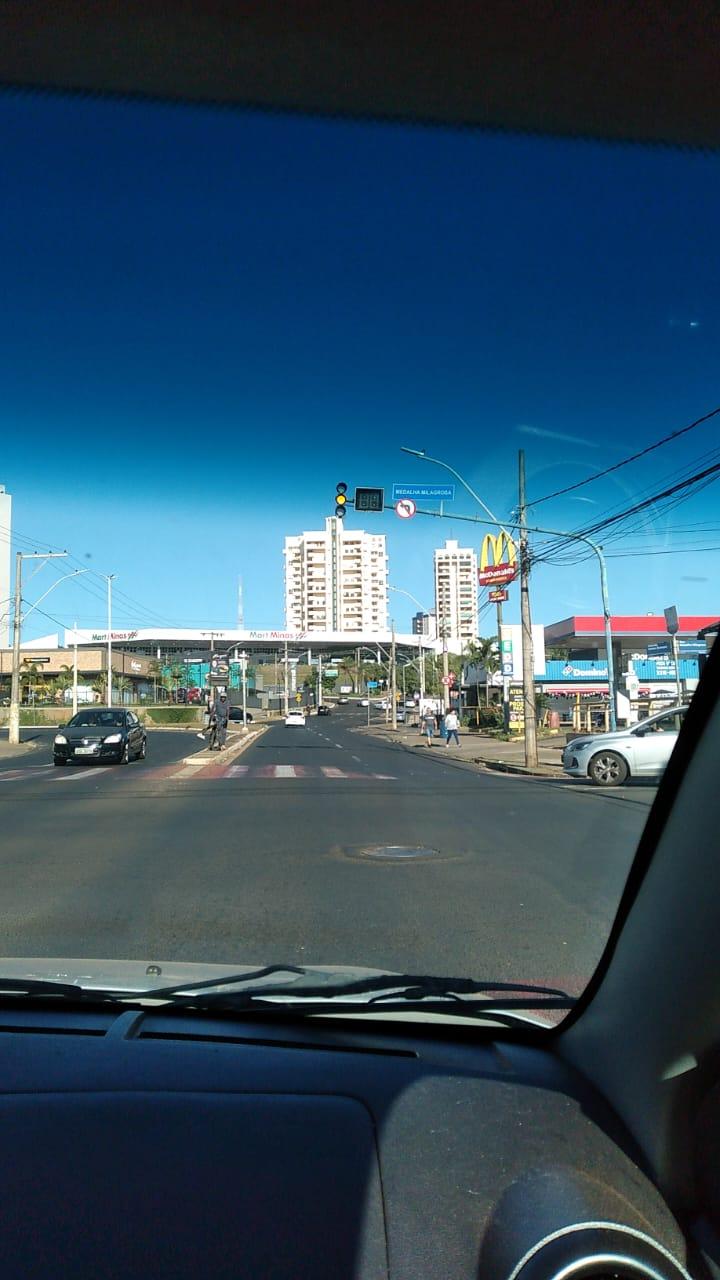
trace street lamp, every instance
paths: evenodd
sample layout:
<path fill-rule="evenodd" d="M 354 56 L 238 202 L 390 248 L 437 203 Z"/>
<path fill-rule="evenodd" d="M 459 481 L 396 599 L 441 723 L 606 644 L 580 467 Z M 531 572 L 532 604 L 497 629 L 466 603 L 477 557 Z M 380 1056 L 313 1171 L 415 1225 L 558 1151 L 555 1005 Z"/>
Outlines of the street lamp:
<path fill-rule="evenodd" d="M 460 473 L 448 463 L 427 455 L 426 451 L 400 447 L 402 451 L 439 466 L 446 470 L 456 478 L 480 507 L 512 542 L 511 536 L 494 514 Z M 523 672 L 526 668 L 526 647 L 528 647 L 528 662 L 531 681 L 533 677 L 532 634 L 528 624 L 528 633 L 526 638 L 525 626 L 522 631 L 523 641 Z M 503 722 L 506 730 L 509 722 L 509 679 L 502 675 L 502 686 Z M 498 601 L 496 607 L 498 644 L 502 671 L 502 637 L 503 615 L 502 602 Z M 530 755 L 532 760 L 532 749 Z"/>
<path fill-rule="evenodd" d="M 21 612 L 22 600 L 22 564 L 25 559 L 37 559 L 66 558 L 68 554 L 66 551 L 58 553 L 25 553 L 18 551 L 16 557 L 13 626 L 13 649 L 11 687 L 11 699 L 8 726 L 8 742 L 13 745 L 19 745 L 20 739 L 20 653 L 22 618 Z M 40 599 L 44 599 L 64 578 L 56 581 Z M 63 577 L 74 576 L 70 574 Z"/>
<path fill-rule="evenodd" d="M 518 530 L 521 544 L 521 578 L 527 575 L 523 546 L 527 532 L 536 532 L 583 543 L 591 548 L 599 561 L 607 660 L 609 697 L 609 715 L 611 731 L 617 728 L 614 662 L 612 648 L 611 619 L 605 558 L 601 546 L 585 535 L 527 525 L 525 518 L 524 485 L 524 456 L 521 450 L 522 497 L 520 522 L 503 525 L 482 501 L 470 485 L 453 467 L 441 460 L 429 457 L 426 452 L 402 447 L 402 451 L 440 466 L 452 473 L 490 517 L 490 521 L 509 537 L 508 529 Z M 533 663 L 529 608 L 529 597 L 527 601 L 527 620 L 523 618 L 522 638 L 523 642 L 523 667 L 524 695 L 526 706 L 534 706 L 534 691 L 529 687 L 527 672 L 532 672 Z M 502 624 L 502 608 L 498 603 L 498 631 Z M 526 763 L 528 763 L 528 745 L 526 732 Z M 537 756 L 535 744 L 534 751 L 536 764 Z M 504 680 L 503 695 L 505 700 L 505 685 Z M 469 517 L 454 517 L 464 519 Z"/>
<path fill-rule="evenodd" d="M 422 706 L 425 696 L 425 667 L 421 633 L 418 634 L 418 668 L 420 687 L 420 707 L 422 710 Z M 404 595 L 416 604 L 423 614 L 429 614 L 420 601 L 413 595 L 405 589 L 389 585 L 389 589 L 393 591 Z"/>

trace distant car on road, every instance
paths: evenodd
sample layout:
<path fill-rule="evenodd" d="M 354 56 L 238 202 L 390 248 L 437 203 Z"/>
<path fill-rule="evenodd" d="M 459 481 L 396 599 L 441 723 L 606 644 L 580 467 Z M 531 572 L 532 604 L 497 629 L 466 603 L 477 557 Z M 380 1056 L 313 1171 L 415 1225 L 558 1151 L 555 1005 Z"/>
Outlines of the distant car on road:
<path fill-rule="evenodd" d="M 329 705 L 325 704 L 320 704 L 317 709 L 317 716 L 327 716 L 331 714 L 331 709 Z"/>
<path fill-rule="evenodd" d="M 686 704 L 660 712 L 627 729 L 609 733 L 579 735 L 568 743 L 563 752 L 562 761 L 564 771 L 572 777 L 587 778 L 596 785 L 608 787 L 621 785 L 630 777 L 660 776 L 664 771 L 673 749 L 687 709 Z"/>
<path fill-rule="evenodd" d="M 304 727 L 306 722 L 304 711 L 300 710 L 290 710 L 285 718 L 285 726 L 297 726 Z"/>
<path fill-rule="evenodd" d="M 360 702 L 360 706 L 363 707 L 368 707 L 369 705 L 369 699 L 365 698 L 363 698 Z"/>
<path fill-rule="evenodd" d="M 230 721 L 243 721 L 243 712 L 242 707 L 236 706 L 230 706 L 229 717 Z M 245 723 L 252 723 L 253 719 L 252 714 L 248 711 L 245 715 Z"/>
<path fill-rule="evenodd" d="M 64 726 L 60 728 L 53 741 L 53 761 L 56 766 L 61 766 L 73 761 L 88 763 L 95 761 L 110 763 L 128 764 L 132 759 L 144 759 L 146 754 L 146 732 L 135 713 L 129 710 L 114 708 L 93 707 L 79 712 Z"/>
<path fill-rule="evenodd" d="M 346 696 L 342 696 L 338 698 L 338 705 L 345 705 L 349 704 L 350 699 Z"/>

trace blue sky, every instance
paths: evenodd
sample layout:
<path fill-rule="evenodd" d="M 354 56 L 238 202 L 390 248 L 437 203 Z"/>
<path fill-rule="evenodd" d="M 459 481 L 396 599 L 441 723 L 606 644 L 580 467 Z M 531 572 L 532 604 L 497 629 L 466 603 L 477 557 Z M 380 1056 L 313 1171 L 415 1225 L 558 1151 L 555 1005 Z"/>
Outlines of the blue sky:
<path fill-rule="evenodd" d="M 428 449 L 457 467 L 501 518 L 517 503 L 517 450 L 525 448 L 530 499 L 576 482 L 718 405 L 720 161 L 704 154 L 328 121 L 174 106 L 7 94 L 0 97 L 4 173 L 0 252 L 4 305 L 0 314 L 0 479 L 14 495 L 16 529 L 28 542 L 67 547 L 84 567 L 117 575 L 116 624 L 234 625 L 238 574 L 243 576 L 247 626 L 283 625 L 282 548 L 284 534 L 317 527 L 332 510 L 335 483 L 392 485 L 393 481 L 443 481 L 443 472 L 399 453 L 401 444 Z M 720 513 L 715 485 L 668 512 L 651 509 L 632 537 L 608 542 L 611 603 L 615 612 L 716 612 L 719 551 Z M 632 467 L 537 508 L 536 519 L 555 529 L 576 529 L 703 466 L 720 442 L 718 418 Z M 398 520 L 391 512 L 362 526 L 387 533 L 392 582 L 432 604 L 432 549 L 445 537 L 468 537 L 460 520 Z M 595 564 L 538 566 L 533 585 L 534 619 L 545 622 L 600 608 Z M 89 574 L 57 588 L 42 606 L 54 621 L 103 622 L 103 582 Z M 47 566 L 26 591 L 32 601 L 64 570 Z M 400 630 L 409 626 L 411 603 L 396 595 L 393 609 Z M 36 611 L 27 634 L 56 630 L 55 622 Z M 473 514 L 472 501 L 459 495 L 449 513 Z M 518 617 L 516 587 L 506 617 Z"/>

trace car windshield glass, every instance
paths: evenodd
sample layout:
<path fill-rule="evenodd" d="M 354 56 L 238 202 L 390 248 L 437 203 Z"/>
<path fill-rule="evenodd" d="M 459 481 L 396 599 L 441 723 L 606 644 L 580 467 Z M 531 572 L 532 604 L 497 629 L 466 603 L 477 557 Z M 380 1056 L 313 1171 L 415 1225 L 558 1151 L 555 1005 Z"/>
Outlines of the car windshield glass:
<path fill-rule="evenodd" d="M 106 711 L 80 713 L 71 719 L 69 723 L 72 727 L 121 727 L 124 723 L 124 714 L 119 712 Z"/>
<path fill-rule="evenodd" d="M 717 633 L 720 295 L 720 157 L 699 152 L 117 98 L 28 92 L 1 94 L 2 200 L 0 347 L 4 420 L 0 506 L 0 762 L 4 808 L 0 860 L 6 961 L 48 956 L 47 971 L 96 986 L 183 985 L 214 964 L 233 974 L 276 966 L 367 975 L 413 975 L 404 992 L 433 991 L 450 1013 L 459 989 L 486 992 L 504 983 L 580 996 L 601 959 L 657 789 L 682 736 L 682 708 L 703 695 L 702 668 Z M 566 1013 L 548 1003 L 531 1015 L 550 1026 Z"/>

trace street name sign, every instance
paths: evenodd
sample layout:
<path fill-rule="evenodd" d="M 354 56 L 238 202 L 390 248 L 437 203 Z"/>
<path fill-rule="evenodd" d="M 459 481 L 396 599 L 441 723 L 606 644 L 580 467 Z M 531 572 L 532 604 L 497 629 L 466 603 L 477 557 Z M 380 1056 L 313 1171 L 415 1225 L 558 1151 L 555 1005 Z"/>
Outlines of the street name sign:
<path fill-rule="evenodd" d="M 396 503 L 403 499 L 408 498 L 416 500 L 451 501 L 455 499 L 455 484 L 406 484 L 394 483 L 392 487 L 392 500 Z"/>

